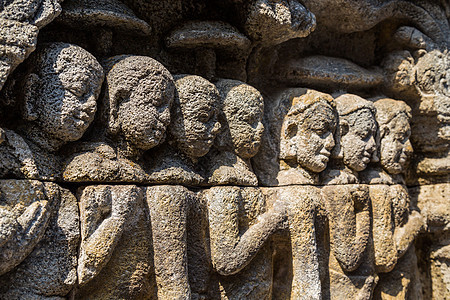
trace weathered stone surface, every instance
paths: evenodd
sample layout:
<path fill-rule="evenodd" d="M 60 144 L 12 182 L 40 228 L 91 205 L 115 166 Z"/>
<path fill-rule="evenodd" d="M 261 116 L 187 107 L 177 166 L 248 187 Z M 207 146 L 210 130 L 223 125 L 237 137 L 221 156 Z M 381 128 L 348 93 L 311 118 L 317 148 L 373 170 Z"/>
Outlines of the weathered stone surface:
<path fill-rule="evenodd" d="M 100 134 L 94 135 L 90 145 L 85 145 L 80 149 L 81 153 L 77 153 L 70 158 L 64 171 L 64 179 L 68 181 L 113 182 L 123 181 L 128 182 L 142 182 L 148 177 L 140 161 L 143 152 L 160 144 L 165 140 L 166 129 L 170 121 L 170 109 L 174 100 L 175 86 L 171 74 L 159 63 L 150 57 L 138 56 L 117 56 L 104 61 L 108 71 L 106 77 L 107 88 L 103 97 L 104 127 Z"/>
<path fill-rule="evenodd" d="M 302 89 L 287 89 L 273 96 L 274 102 L 269 104 L 269 115 L 266 120 L 266 133 L 262 141 L 262 149 L 256 156 L 254 160 L 255 169 L 261 183 L 265 185 L 318 184 L 318 178 L 317 173 L 322 171 L 326 168 L 334 143 L 334 135 L 337 118 L 334 101 L 330 95 L 312 90 Z"/>
<path fill-rule="evenodd" d="M 276 75 L 277 79 L 283 83 L 295 86 L 311 86 L 328 89 L 333 88 L 343 88 L 353 90 L 373 88 L 379 86 L 382 82 L 383 78 L 380 70 L 368 70 L 357 65 L 345 59 L 320 56 L 312 56 L 294 60 L 277 66 Z"/>
<path fill-rule="evenodd" d="M 55 17 L 61 13 L 61 7 L 58 0 L 28 0 L 22 1 L 9 1 L 1 4 L 0 19 L 0 51 L 1 55 L 0 64 L 0 91 L 10 73 L 21 63 L 27 58 L 29 54 L 35 50 L 37 40 L 37 36 L 40 29 L 52 21 Z"/>
<path fill-rule="evenodd" d="M 17 85 L 24 88 L 23 93 L 19 93 L 12 99 L 20 108 L 22 120 L 18 125 L 16 131 L 7 131 L 5 142 L 1 146 L 1 177 L 12 176 L 19 178 L 44 179 L 45 180 L 59 178 L 61 174 L 61 167 L 59 159 L 55 152 L 61 148 L 66 143 L 80 139 L 93 120 L 97 106 L 96 100 L 100 92 L 101 84 L 103 80 L 103 71 L 100 65 L 92 55 L 78 46 L 62 43 L 52 43 L 44 46 L 34 53 L 27 63 L 29 67 Z"/>
<path fill-rule="evenodd" d="M 80 238 L 79 229 L 79 214 L 76 199 L 69 191 L 51 183 L 43 183 L 36 181 L 14 180 L 1 180 L 1 193 L 6 205 L 2 210 L 5 212 L 2 217 L 2 229 L 11 229 L 8 231 L 2 230 L 2 275 L 0 279 L 0 299 L 63 299 L 75 286 L 77 279 L 76 275 L 78 248 Z M 18 215 L 15 223 L 10 222 L 10 217 Z"/>
<path fill-rule="evenodd" d="M 255 0 L 251 6 L 246 17 L 245 26 L 246 32 L 253 40 L 266 46 L 281 43 L 290 39 L 308 36 L 316 28 L 316 23 L 315 16 L 304 6 L 297 0 L 292 1 L 278 0 Z"/>
<path fill-rule="evenodd" d="M 216 151 L 211 151 L 203 160 L 206 169 L 208 184 L 213 185 L 246 185 L 257 186 L 258 182 L 251 165 L 250 158 L 256 155 L 260 148 L 262 135 L 264 130 L 264 126 L 261 122 L 263 117 L 264 107 L 264 101 L 262 96 L 258 90 L 240 81 L 221 79 L 216 84 L 220 94 L 220 107 L 219 120 L 221 123 L 221 131 L 215 141 L 215 145 Z"/>
<path fill-rule="evenodd" d="M 174 0 L 168 1 L 122 0 L 13 0 L 0 3 L 0 299 L 416 299 L 449 299 L 449 184 L 450 98 L 449 85 L 450 5 L 445 1 L 421 0 L 315 0 Z"/>
<path fill-rule="evenodd" d="M 156 293 L 154 282 L 154 271 L 152 253 L 151 226 L 148 210 L 145 204 L 145 197 L 143 189 L 135 186 L 88 186 L 79 191 L 81 231 L 81 243 L 79 253 L 77 272 L 78 276 L 78 299 L 110 299 L 114 298 L 127 299 L 151 299 Z"/>
<path fill-rule="evenodd" d="M 358 173 L 362 171 L 366 168 L 370 161 L 377 160 L 375 137 L 378 128 L 374 115 L 376 111 L 372 103 L 356 95 L 350 94 L 345 94 L 336 98 L 336 106 L 339 116 L 339 127 L 337 131 L 336 144 L 333 150 L 333 155 L 335 159 L 331 168 L 326 171 L 322 180 L 326 184 L 353 184 L 359 182 Z"/>
<path fill-rule="evenodd" d="M 278 203 L 266 212 L 265 196 L 256 188 L 244 188 L 226 186 L 222 187 L 214 187 L 201 194 L 207 199 L 208 208 L 211 260 L 214 270 L 218 272 L 217 278 L 221 299 L 234 299 L 246 295 L 252 298 L 267 298 L 271 295 L 272 269 L 271 254 L 270 247 L 266 242 L 275 231 L 283 226 L 283 222 L 286 218 L 286 206 Z M 236 284 L 236 281 L 244 284 Z"/>
<path fill-rule="evenodd" d="M 131 9 L 119 1 L 113 0 L 102 1 L 78 0 L 66 0 L 62 6 L 62 14 L 58 17 L 56 21 L 74 28 L 82 26 L 93 28 L 98 27 L 107 27 L 122 31 L 135 33 L 141 35 L 149 35 L 151 31 L 151 27 L 145 21 L 138 18 Z"/>

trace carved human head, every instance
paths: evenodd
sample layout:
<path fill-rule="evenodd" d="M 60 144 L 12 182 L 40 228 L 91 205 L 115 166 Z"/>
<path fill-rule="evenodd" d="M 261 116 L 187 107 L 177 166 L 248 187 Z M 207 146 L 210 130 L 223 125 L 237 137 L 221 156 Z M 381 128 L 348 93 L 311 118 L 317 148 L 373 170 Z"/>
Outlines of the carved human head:
<path fill-rule="evenodd" d="M 366 100 L 356 95 L 350 94 L 344 94 L 335 99 L 336 105 L 339 115 L 339 131 L 338 129 L 339 144 L 336 148 L 336 156 L 344 161 L 342 162 L 351 169 L 358 172 L 364 170 L 369 162 L 376 159 L 376 145 L 375 138 L 377 130 L 377 124 L 375 118 L 375 108 L 372 102 Z"/>
<path fill-rule="evenodd" d="M 263 117 L 264 109 L 264 101 L 260 92 L 249 85 L 237 80 L 221 79 L 216 84 L 220 94 L 220 107 L 226 122 L 226 126 L 229 131 L 229 137 L 222 137 L 228 140 L 237 155 L 243 158 L 251 158 L 257 153 L 261 144 L 261 140 L 264 129 L 264 127 L 261 121 Z"/>
<path fill-rule="evenodd" d="M 404 171 L 408 157 L 412 154 L 413 149 L 409 138 L 411 134 L 411 130 L 409 122 L 411 118 L 411 109 L 407 104 L 402 101 L 398 101 L 391 99 L 381 99 L 375 102 L 376 112 L 376 117 L 379 127 L 379 149 L 381 167 L 391 174 L 398 174 Z"/>
<path fill-rule="evenodd" d="M 166 129 L 170 122 L 170 110 L 174 99 L 175 87 L 173 79 L 169 71 L 161 64 L 152 58 L 144 56 L 116 56 L 106 61 L 107 70 L 106 79 L 106 91 L 104 100 L 108 111 L 108 132 L 113 136 L 123 136 L 135 149 L 147 150 L 161 144 L 165 138 Z"/>
<path fill-rule="evenodd" d="M 280 151 L 280 159 L 295 161 L 307 170 L 317 173 L 323 171 L 326 167 L 333 148 L 335 144 L 334 135 L 337 123 L 337 114 L 333 99 L 330 95 L 311 90 L 308 90 L 305 94 L 293 98 L 291 107 L 284 119 L 281 130 Z"/>
<path fill-rule="evenodd" d="M 63 43 L 52 43 L 39 48 L 32 55 L 26 64 L 28 68 L 24 84 L 24 100 L 22 104 L 22 113 L 25 120 L 32 123 L 50 139 L 58 140 L 59 144 L 80 139 L 94 118 L 97 106 L 96 101 L 99 95 L 103 78 L 103 69 L 94 56 L 79 46 Z"/>
<path fill-rule="evenodd" d="M 172 121 L 169 127 L 170 132 L 173 138 L 173 143 L 184 153 L 192 158 L 202 157 L 208 153 L 220 128 L 220 125 L 217 120 L 217 113 L 219 101 L 219 93 L 216 87 L 209 81 L 199 76 L 191 75 L 181 75 L 175 77 L 176 91 L 175 104 L 172 110 Z"/>

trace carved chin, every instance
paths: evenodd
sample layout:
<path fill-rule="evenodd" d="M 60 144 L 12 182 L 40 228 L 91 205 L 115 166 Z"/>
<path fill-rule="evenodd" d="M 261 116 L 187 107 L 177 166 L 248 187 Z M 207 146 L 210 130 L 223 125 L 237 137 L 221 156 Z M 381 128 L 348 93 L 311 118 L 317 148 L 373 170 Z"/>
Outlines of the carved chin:
<path fill-rule="evenodd" d="M 255 143 L 251 145 L 247 145 L 243 147 L 241 147 L 236 151 L 237 155 L 243 158 L 250 158 L 256 155 L 259 149 L 260 144 L 259 143 Z"/>
<path fill-rule="evenodd" d="M 301 165 L 306 169 L 312 172 L 318 173 L 323 171 L 326 169 L 328 161 L 328 157 L 320 155 L 319 155 L 316 160 L 308 162 L 303 163 L 303 164 L 300 162 Z"/>
<path fill-rule="evenodd" d="M 389 164 L 383 164 L 383 168 L 390 174 L 398 174 L 402 172 L 403 170 L 403 165 L 399 163 L 391 163 Z"/>
<path fill-rule="evenodd" d="M 192 157 L 201 157 L 207 154 L 209 151 L 212 145 L 212 141 L 206 140 L 196 140 L 195 142 L 191 142 L 187 144 L 180 144 L 180 149 L 186 154 Z"/>

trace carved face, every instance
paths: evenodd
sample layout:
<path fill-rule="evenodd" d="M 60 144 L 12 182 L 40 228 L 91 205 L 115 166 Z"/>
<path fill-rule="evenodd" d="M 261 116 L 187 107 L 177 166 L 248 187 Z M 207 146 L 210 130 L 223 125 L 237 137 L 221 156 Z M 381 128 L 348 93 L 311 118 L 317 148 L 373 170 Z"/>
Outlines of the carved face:
<path fill-rule="evenodd" d="M 219 96 L 218 92 L 214 85 L 208 81 L 198 76 L 186 76 L 176 81 L 178 96 L 175 107 L 173 117 L 173 121 L 170 127 L 170 131 L 178 148 L 186 154 L 192 157 L 200 157 L 206 155 L 209 151 L 220 128 L 220 124 L 217 120 L 217 111 Z"/>
<path fill-rule="evenodd" d="M 173 97 L 167 97 L 164 92 L 165 88 L 159 89 L 155 88 L 154 84 L 156 80 L 153 76 L 149 76 L 140 80 L 137 86 L 133 88 L 128 101 L 124 101 L 119 105 L 118 112 L 118 122 L 122 132 L 126 139 L 138 148 L 143 150 L 147 150 L 158 145 L 164 140 L 166 129 L 170 122 L 170 109 L 173 101 Z M 169 88 L 168 82 L 165 87 Z"/>
<path fill-rule="evenodd" d="M 235 152 L 241 157 L 246 158 L 250 158 L 254 156 L 259 150 L 261 144 L 261 140 L 264 129 L 262 122 L 261 124 L 262 116 L 262 111 L 255 110 L 253 111 L 248 111 L 244 114 L 242 119 L 236 116 L 232 117 L 231 116 L 227 116 L 232 142 L 235 148 Z"/>
<path fill-rule="evenodd" d="M 261 95 L 257 90 L 250 86 L 245 84 L 241 84 L 232 88 L 228 93 L 224 102 L 223 110 L 227 121 L 231 137 L 231 141 L 236 154 L 243 158 L 251 158 L 257 153 L 261 144 L 261 140 L 264 129 L 263 125 L 261 122 L 263 115 L 263 100 Z"/>
<path fill-rule="evenodd" d="M 282 137 L 285 141 L 281 141 L 281 145 L 282 158 L 287 159 L 295 159 L 300 165 L 306 169 L 317 173 L 323 171 L 326 167 L 330 157 L 331 151 L 335 144 L 334 137 L 334 133 L 337 121 L 336 112 L 328 105 L 321 103 L 316 103 L 301 113 L 292 116 L 288 116 L 285 120 L 282 127 Z"/>
<path fill-rule="evenodd" d="M 56 43 L 39 51 L 38 61 L 35 61 L 35 69 L 37 74 L 33 73 L 29 74 L 26 79 L 25 108 L 27 119 L 34 122 L 38 127 L 50 137 L 64 142 L 73 141 L 80 138 L 93 120 L 96 109 L 96 101 L 98 97 L 103 79 L 103 69 L 92 55 L 80 47 L 68 44 Z"/>
<path fill-rule="evenodd" d="M 355 171 L 363 171 L 371 160 L 376 148 L 375 137 L 377 126 L 374 116 L 369 109 L 360 109 L 356 111 L 340 118 L 341 139 L 340 143 L 344 164 Z"/>
<path fill-rule="evenodd" d="M 412 153 L 412 146 L 409 140 L 411 133 L 410 124 L 409 126 L 408 117 L 404 114 L 400 113 L 387 124 L 380 128 L 381 139 L 380 142 L 380 161 L 383 168 L 388 172 L 392 174 L 397 174 L 403 171 L 408 158 Z"/>
<path fill-rule="evenodd" d="M 73 141 L 80 138 L 94 119 L 96 108 L 96 100 L 98 97 L 102 79 L 101 73 L 97 74 L 93 74 L 90 70 L 73 62 L 74 65 L 68 65 L 59 73 L 54 73 L 44 74 L 40 81 L 39 98 L 35 100 L 34 108 L 37 115 L 36 122 L 42 130 L 54 137 L 63 141 Z"/>

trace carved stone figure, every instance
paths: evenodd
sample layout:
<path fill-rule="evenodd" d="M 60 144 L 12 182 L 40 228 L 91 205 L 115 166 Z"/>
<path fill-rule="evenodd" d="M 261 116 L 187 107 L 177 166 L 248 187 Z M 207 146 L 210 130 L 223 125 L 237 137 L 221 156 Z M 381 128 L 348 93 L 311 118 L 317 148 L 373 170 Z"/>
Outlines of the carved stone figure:
<path fill-rule="evenodd" d="M 169 133 L 169 138 L 167 143 L 158 148 L 152 156 L 146 156 L 149 176 L 152 182 L 167 184 L 199 185 L 205 180 L 198 170 L 197 165 L 198 159 L 208 153 L 220 128 L 220 124 L 217 118 L 219 102 L 219 93 L 214 85 L 202 77 L 193 75 L 181 75 L 176 77 L 176 95 L 174 104 L 172 110 L 172 120 L 168 129 Z"/>
<path fill-rule="evenodd" d="M 382 169 L 369 169 L 363 173 L 362 179 L 367 183 L 371 184 L 369 188 L 372 205 L 374 261 L 377 272 L 391 272 L 396 265 L 398 260 L 404 255 L 411 245 L 424 225 L 424 221 L 420 213 L 412 209 L 406 188 L 400 184 L 404 183 L 402 174 L 406 170 L 407 160 L 412 155 L 412 148 L 409 138 L 411 132 L 409 122 L 411 115 L 411 109 L 404 102 L 391 99 L 380 99 L 375 102 L 376 112 L 376 117 L 379 127 L 379 146 L 380 164 Z M 380 281 L 381 296 L 394 293 L 398 295 L 414 295 L 413 285 L 419 284 L 417 276 L 412 276 L 418 272 L 413 265 L 408 267 L 407 263 L 401 262 L 392 274 L 381 276 Z M 395 280 L 395 275 L 403 272 L 411 273 L 410 283 L 406 284 Z M 414 249 L 406 256 L 408 261 L 414 260 Z"/>
<path fill-rule="evenodd" d="M 0 299 L 368 299 L 450 299 L 449 209 L 450 169 L 450 4 L 448 0 L 158 0 L 0 0 Z"/>
<path fill-rule="evenodd" d="M 76 283 L 77 251 L 79 239 L 79 224 L 78 209 L 75 197 L 68 191 L 53 183 L 46 183 L 30 180 L 0 180 L 1 209 L 0 230 L 1 234 L 0 285 L 0 299 L 63 299 L 72 289 Z"/>
<path fill-rule="evenodd" d="M 164 288 L 170 289 L 166 283 L 168 279 L 176 285 L 176 280 L 170 277 L 170 270 L 164 271 L 164 254 L 159 251 L 164 245 L 175 251 L 181 246 L 174 244 L 170 235 L 158 236 L 159 230 L 168 221 L 173 219 L 176 209 L 186 212 L 186 203 L 172 202 L 173 208 L 159 203 L 161 193 L 148 192 L 148 198 L 142 188 L 135 186 L 91 186 L 84 189 L 81 198 L 82 241 L 78 272 L 81 288 L 79 294 L 81 298 L 112 298 L 121 297 L 135 299 L 156 297 L 155 281 L 152 277 L 156 271 L 159 295 L 165 295 Z M 113 182 L 148 182 L 149 178 L 143 167 L 145 163 L 142 157 L 145 151 L 157 146 L 165 140 L 166 128 L 170 121 L 170 109 L 174 99 L 175 86 L 171 74 L 159 63 L 152 58 L 141 56 L 120 56 L 111 58 L 105 63 L 108 70 L 106 81 L 107 86 L 104 97 L 104 109 L 107 113 L 107 129 L 91 139 L 95 141 L 81 146 L 83 152 L 74 156 L 65 170 L 64 177 L 68 181 Z M 186 231 L 186 219 L 180 219 L 180 226 L 174 223 L 173 230 Z M 103 253 L 102 258 L 97 257 L 98 253 Z M 98 210 L 107 212 L 99 215 Z M 160 214 L 155 216 L 154 209 Z M 156 187 L 147 188 L 156 191 Z M 185 242 L 181 247 L 186 247 Z"/>
<path fill-rule="evenodd" d="M 324 176 L 324 182 L 328 185 L 323 187 L 326 211 L 329 222 L 330 234 L 330 257 L 329 262 L 330 274 L 329 286 L 331 299 L 338 299 L 343 297 L 360 298 L 370 298 L 377 281 L 370 254 L 367 249 L 371 247 L 369 242 L 371 221 L 370 214 L 370 201 L 368 186 L 353 184 L 358 182 L 357 172 L 364 170 L 370 161 L 373 160 L 376 148 L 375 137 L 377 130 L 377 124 L 375 118 L 375 109 L 372 103 L 356 95 L 345 94 L 335 98 L 337 110 L 339 114 L 339 128 L 337 132 L 337 143 L 334 151 L 336 159 L 331 168 Z"/>
<path fill-rule="evenodd" d="M 188 299 L 192 296 L 189 281 L 187 249 L 187 217 L 190 206 L 197 206 L 198 199 L 185 187 L 180 185 L 189 185 L 200 184 L 204 179 L 197 171 L 196 163 L 198 159 L 208 153 L 220 128 L 217 118 L 217 111 L 219 104 L 219 93 L 214 85 L 202 77 L 191 75 L 175 76 L 176 95 L 172 113 L 172 121 L 169 127 L 169 143 L 160 147 L 157 151 L 155 157 L 149 158 L 150 174 L 152 180 L 164 184 L 177 184 L 156 186 L 147 188 L 147 199 L 152 220 L 152 229 L 154 248 L 154 260 L 158 295 L 159 299 Z M 173 255 L 167 256 L 168 251 Z"/>
<path fill-rule="evenodd" d="M 361 180 L 366 183 L 375 184 L 400 184 L 404 183 L 403 175 L 406 170 L 407 165 L 407 161 L 411 156 L 413 151 L 411 143 L 409 139 L 411 132 L 409 121 L 411 118 L 411 109 L 406 103 L 391 99 L 383 98 L 378 100 L 374 103 L 376 110 L 376 119 L 379 127 L 377 137 L 379 148 L 378 154 L 380 158 L 380 168 L 369 168 L 361 173 Z"/>
<path fill-rule="evenodd" d="M 112 186 L 107 185 L 81 187 L 79 193 L 81 232 L 81 243 L 79 251 L 78 265 L 77 269 L 79 289 L 77 295 L 77 299 L 109 299 L 113 298 L 134 299 L 150 299 L 156 296 L 156 291 L 154 285 L 154 272 L 152 250 L 152 233 L 147 206 L 145 200 L 145 189 L 131 185 Z"/>
<path fill-rule="evenodd" d="M 325 184 L 347 184 L 358 183 L 358 174 L 356 173 L 365 169 L 371 160 L 377 160 L 376 153 L 376 144 L 375 140 L 377 129 L 377 124 L 375 118 L 375 109 L 372 103 L 356 95 L 349 94 L 345 94 L 336 98 L 336 104 L 339 115 L 339 129 L 337 133 L 337 144 L 334 150 L 334 157 L 336 158 L 332 167 L 324 176 L 322 180 Z"/>
<path fill-rule="evenodd" d="M 221 79 L 216 84 L 220 94 L 220 104 L 221 133 L 216 137 L 215 145 L 208 155 L 200 161 L 204 166 L 207 172 L 206 176 L 209 185 L 243 185 L 258 186 L 258 180 L 253 172 L 250 160 L 258 151 L 260 146 L 264 127 L 261 122 L 264 110 L 264 102 L 261 94 L 254 88 L 242 82 L 234 80 Z"/>
<path fill-rule="evenodd" d="M 285 227 L 286 215 L 286 205 L 278 201 L 270 208 L 266 209 L 265 197 L 258 188 L 243 188 L 229 186 L 215 187 L 204 191 L 202 196 L 208 200 L 208 208 L 211 260 L 213 268 L 222 276 L 218 276 L 220 299 L 235 299 L 244 294 L 253 299 L 271 297 L 272 275 L 272 252 L 268 241 L 272 234 L 279 229 Z M 236 281 L 241 282 L 237 286 Z"/>
<path fill-rule="evenodd" d="M 2 53 L 0 60 L 0 90 L 1 90 L 7 78 L 14 69 L 28 57 L 30 53 L 34 51 L 36 47 L 38 33 L 40 29 L 49 23 L 57 16 L 61 13 L 61 7 L 58 0 L 16 0 L 14 1 L 3 1 L 0 4 L 0 22 L 1 42 L 0 46 Z"/>
<path fill-rule="evenodd" d="M 272 208 L 265 211 L 265 199 L 259 188 L 240 188 L 235 186 L 211 187 L 201 194 L 207 200 L 208 209 L 211 261 L 214 269 L 220 274 L 218 277 L 219 291 L 222 299 L 236 299 L 245 294 L 252 298 L 266 298 L 271 296 L 272 274 L 272 253 L 267 241 L 274 232 L 283 226 L 283 220 L 287 217 L 284 205 L 278 203 Z M 257 179 L 252 170 L 250 159 L 258 152 L 264 127 L 261 122 L 263 114 L 263 99 L 260 93 L 252 87 L 240 81 L 221 79 L 216 84 L 221 95 L 222 131 L 217 138 L 216 147 L 205 157 L 206 165 L 208 169 L 208 183 L 214 185 L 257 185 Z M 242 283 L 236 286 L 236 281 Z"/>
<path fill-rule="evenodd" d="M 333 99 L 330 95 L 310 90 L 301 93 L 283 93 L 282 97 L 292 94 L 287 99 L 291 105 L 285 116 L 281 127 L 280 150 L 280 169 L 277 178 L 280 185 L 317 184 L 317 173 L 322 171 L 326 168 L 331 151 L 334 145 L 334 133 L 336 126 L 337 116 Z M 312 299 L 321 299 L 322 295 L 319 260 L 319 251 L 317 243 L 316 224 L 322 209 L 323 201 L 320 189 L 313 186 L 287 186 L 276 190 L 277 196 L 287 207 L 287 213 L 292 251 L 292 287 L 290 295 L 291 299 L 307 298 Z"/>
<path fill-rule="evenodd" d="M 20 81 L 24 88 L 24 93 L 18 95 L 16 100 L 20 106 L 24 121 L 17 126 L 16 132 L 6 129 L 5 141 L 1 146 L 1 176 L 7 176 L 13 175 L 21 178 L 51 179 L 59 177 L 61 172 L 61 165 L 55 153 L 63 144 L 80 139 L 93 120 L 97 105 L 96 100 L 100 92 L 101 84 L 103 80 L 103 71 L 100 65 L 92 55 L 78 46 L 61 43 L 52 43 L 44 46 L 36 51 L 26 63 L 29 67 Z"/>
<path fill-rule="evenodd" d="M 118 56 L 109 59 L 105 63 L 107 69 L 105 94 L 103 100 L 103 112 L 107 117 L 103 119 L 106 124 L 106 129 L 92 138 L 92 142 L 80 145 L 81 151 L 73 156 L 68 162 L 64 172 L 64 180 L 69 181 L 82 181 L 115 182 L 119 181 L 134 182 L 147 182 L 148 178 L 143 167 L 142 157 L 144 152 L 162 143 L 166 135 L 166 129 L 170 121 L 170 109 L 173 103 L 175 86 L 171 74 L 159 63 L 150 57 L 138 56 Z"/>
<path fill-rule="evenodd" d="M 310 91 L 305 94 L 292 99 L 292 105 L 285 117 L 281 129 L 280 152 L 279 156 L 280 160 L 280 171 L 277 177 L 278 185 L 305 184 L 318 184 L 318 179 L 317 174 L 325 170 L 335 143 L 333 135 L 336 127 L 337 116 L 334 106 L 333 98 L 329 95 L 313 91 Z"/>

